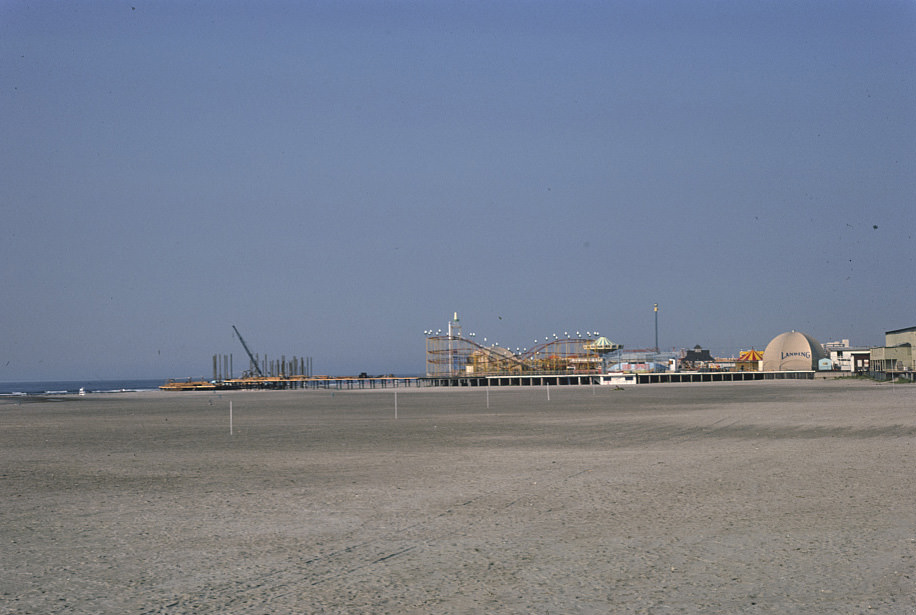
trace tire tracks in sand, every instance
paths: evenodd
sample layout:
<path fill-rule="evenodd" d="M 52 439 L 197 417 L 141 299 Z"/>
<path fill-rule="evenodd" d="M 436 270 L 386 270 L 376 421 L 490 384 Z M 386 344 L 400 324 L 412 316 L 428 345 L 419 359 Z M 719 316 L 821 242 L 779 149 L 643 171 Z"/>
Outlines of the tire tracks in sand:
<path fill-rule="evenodd" d="M 234 579 L 215 583 L 204 582 L 195 590 L 182 592 L 164 599 L 147 601 L 139 615 L 168 615 L 193 611 L 197 613 L 237 613 L 260 612 L 285 603 L 301 604 L 311 599 L 313 589 L 330 584 L 338 585 L 333 590 L 344 594 L 362 578 L 377 578 L 387 573 L 379 570 L 407 557 L 436 557 L 442 546 L 452 537 L 473 534 L 475 526 L 490 522 L 514 507 L 527 503 L 531 505 L 546 491 L 555 490 L 560 484 L 583 477 L 595 469 L 591 466 L 571 472 L 561 466 L 552 472 L 554 477 L 545 476 L 545 468 L 537 469 L 537 481 L 514 477 L 471 497 L 466 497 L 436 512 L 429 513 L 421 520 L 396 528 L 374 528 L 381 520 L 377 517 L 370 518 L 367 523 L 341 538 L 344 543 L 360 534 L 371 533 L 370 537 L 354 541 L 324 553 L 298 558 L 293 553 L 281 561 L 273 561 L 267 571 L 243 570 Z M 514 489 L 507 487 L 510 483 L 518 485 Z"/>

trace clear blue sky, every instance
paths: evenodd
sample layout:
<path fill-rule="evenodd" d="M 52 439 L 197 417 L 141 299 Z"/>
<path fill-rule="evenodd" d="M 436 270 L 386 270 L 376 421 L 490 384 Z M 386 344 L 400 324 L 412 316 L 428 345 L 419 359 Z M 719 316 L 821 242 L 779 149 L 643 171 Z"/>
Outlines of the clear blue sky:
<path fill-rule="evenodd" d="M 796 328 L 824 342 L 844 337 L 860 345 L 881 345 L 884 331 L 916 325 L 916 4 L 909 1 L 630 2 L 219 2 L 170 1 L 42 2 L 0 2 L 0 289 L 0 380 L 196 376 L 209 374 L 213 353 L 233 353 L 237 369 L 244 355 L 230 328 L 235 323 L 257 353 L 312 356 L 316 373 L 421 373 L 425 366 L 423 329 L 443 327 L 456 309 L 467 331 L 514 348 L 555 332 L 595 330 L 630 348 L 654 346 L 653 303 L 659 303 L 659 341 L 662 348 L 704 346 L 721 355 L 764 345 L 777 334 Z"/>

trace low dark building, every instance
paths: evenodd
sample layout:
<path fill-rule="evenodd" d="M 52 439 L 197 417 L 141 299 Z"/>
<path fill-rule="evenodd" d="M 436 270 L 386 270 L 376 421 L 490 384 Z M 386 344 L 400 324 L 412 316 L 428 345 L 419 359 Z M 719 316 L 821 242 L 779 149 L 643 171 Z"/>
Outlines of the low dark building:
<path fill-rule="evenodd" d="M 708 349 L 703 349 L 700 345 L 696 345 L 693 350 L 686 350 L 684 355 L 680 361 L 682 369 L 691 370 L 701 369 L 705 367 L 709 364 L 715 362 Z"/>

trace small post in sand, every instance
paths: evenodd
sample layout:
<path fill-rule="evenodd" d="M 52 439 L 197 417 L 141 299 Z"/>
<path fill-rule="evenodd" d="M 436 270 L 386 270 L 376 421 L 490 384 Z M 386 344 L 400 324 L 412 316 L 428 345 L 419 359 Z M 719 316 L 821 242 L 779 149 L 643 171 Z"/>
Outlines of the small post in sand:
<path fill-rule="evenodd" d="M 229 416 L 230 436 L 234 435 L 233 434 L 233 427 L 232 406 L 232 402 L 230 399 L 229 406 Z"/>

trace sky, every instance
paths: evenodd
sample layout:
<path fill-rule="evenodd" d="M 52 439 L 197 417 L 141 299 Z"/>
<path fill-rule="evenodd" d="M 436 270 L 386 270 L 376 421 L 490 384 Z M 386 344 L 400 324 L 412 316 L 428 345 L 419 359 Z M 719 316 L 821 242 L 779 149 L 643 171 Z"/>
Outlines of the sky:
<path fill-rule="evenodd" d="M 783 331 L 800 330 L 823 342 L 846 338 L 854 345 L 883 345 L 885 331 L 916 325 L 916 3 L 905 1 L 578 1 L 109 1 L 66 2 L 0 1 L 0 381 L 209 376 L 213 354 L 232 354 L 237 372 L 245 355 L 231 328 L 235 324 L 255 353 L 311 357 L 315 374 L 424 373 L 426 329 L 443 329 L 457 310 L 464 331 L 514 349 L 566 331 L 596 331 L 629 349 L 655 346 L 655 303 L 661 349 L 704 347 L 722 357 L 765 344 Z"/>

